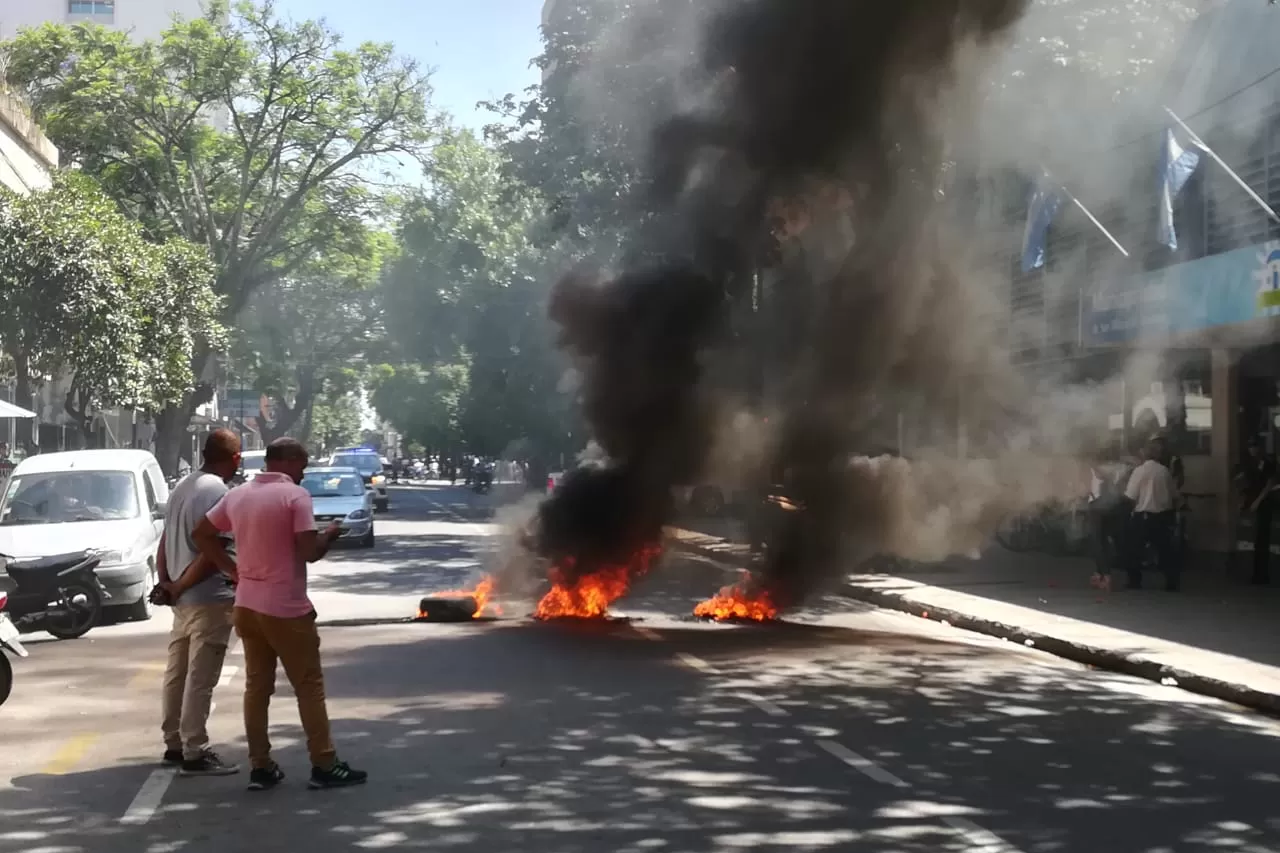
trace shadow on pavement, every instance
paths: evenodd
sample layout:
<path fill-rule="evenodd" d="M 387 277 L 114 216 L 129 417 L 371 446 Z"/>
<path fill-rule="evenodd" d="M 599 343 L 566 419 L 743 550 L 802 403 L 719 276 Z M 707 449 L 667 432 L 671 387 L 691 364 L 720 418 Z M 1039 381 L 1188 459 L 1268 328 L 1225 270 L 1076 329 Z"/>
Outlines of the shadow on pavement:
<path fill-rule="evenodd" d="M 511 624 L 331 630 L 323 638 L 335 735 L 341 753 L 373 774 L 369 786 L 345 791 L 304 791 L 306 761 L 287 687 L 274 704 L 276 755 L 291 777 L 283 788 L 260 796 L 243 792 L 244 777 L 174 781 L 161 813 L 143 828 L 116 824 L 141 771 L 133 765 L 64 777 L 26 777 L 0 796 L 0 849 L 159 851 L 423 849 L 576 853 L 670 851 L 896 851 L 1007 850 L 958 831 L 962 819 L 992 832 L 1025 853 L 1246 849 L 1277 839 L 1277 727 L 1206 704 L 1151 701 L 1155 687 L 1085 672 L 1020 652 L 895 634 L 797 626 L 740 629 L 692 626 L 659 631 L 660 642 L 646 641 L 625 625 Z M 869 779 L 828 753 L 833 742 L 876 762 L 902 786 Z M 707 675 L 676 664 L 676 652 L 699 655 L 714 669 Z M 745 693 L 773 703 L 784 715 L 765 713 Z"/>

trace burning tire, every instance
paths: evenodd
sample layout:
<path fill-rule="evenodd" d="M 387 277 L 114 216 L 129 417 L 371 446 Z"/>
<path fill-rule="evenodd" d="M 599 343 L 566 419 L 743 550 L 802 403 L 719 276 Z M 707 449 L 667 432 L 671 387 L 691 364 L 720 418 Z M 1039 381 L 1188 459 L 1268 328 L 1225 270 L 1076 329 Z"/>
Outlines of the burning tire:
<path fill-rule="evenodd" d="M 475 597 L 467 596 L 427 596 L 421 599 L 417 617 L 419 621 L 440 622 L 471 622 L 479 613 L 479 604 Z"/>

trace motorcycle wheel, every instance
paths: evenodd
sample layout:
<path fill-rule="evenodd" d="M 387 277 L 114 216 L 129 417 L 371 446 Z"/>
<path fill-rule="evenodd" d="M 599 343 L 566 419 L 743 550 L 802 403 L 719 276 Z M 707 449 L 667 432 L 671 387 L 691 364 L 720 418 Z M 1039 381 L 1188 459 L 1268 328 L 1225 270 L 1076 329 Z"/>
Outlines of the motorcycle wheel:
<path fill-rule="evenodd" d="M 81 608 L 75 609 L 67 615 L 46 619 L 46 630 L 57 639 L 69 640 L 81 637 L 98 624 L 102 616 L 104 604 L 98 585 L 81 582 L 74 582 L 64 588 L 67 598 L 71 599 L 78 595 L 85 595 L 87 603 Z"/>
<path fill-rule="evenodd" d="M 10 697 L 13 681 L 13 669 L 7 655 L 0 651 L 0 706 Z"/>

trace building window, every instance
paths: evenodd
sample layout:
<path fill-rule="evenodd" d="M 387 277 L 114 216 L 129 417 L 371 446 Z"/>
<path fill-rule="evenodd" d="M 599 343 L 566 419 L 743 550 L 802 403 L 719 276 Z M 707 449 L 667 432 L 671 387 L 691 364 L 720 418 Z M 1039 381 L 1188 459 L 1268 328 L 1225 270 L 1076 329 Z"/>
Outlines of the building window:
<path fill-rule="evenodd" d="M 80 15 L 100 17 L 112 17 L 114 13 L 115 0 L 68 0 L 68 13 L 72 15 Z"/>

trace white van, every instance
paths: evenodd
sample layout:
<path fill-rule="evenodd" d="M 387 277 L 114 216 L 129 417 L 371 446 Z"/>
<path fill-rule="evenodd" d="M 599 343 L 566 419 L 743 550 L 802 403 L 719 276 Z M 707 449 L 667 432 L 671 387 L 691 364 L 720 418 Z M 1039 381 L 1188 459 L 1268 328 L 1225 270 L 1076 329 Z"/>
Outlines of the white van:
<path fill-rule="evenodd" d="M 154 455 L 142 449 L 60 451 L 28 457 L 15 467 L 0 503 L 0 554 L 25 559 L 93 550 L 104 552 L 96 573 L 111 596 L 107 606 L 127 607 L 130 618 L 144 621 L 152 615 L 149 593 L 157 581 L 156 558 L 169 489 Z"/>

